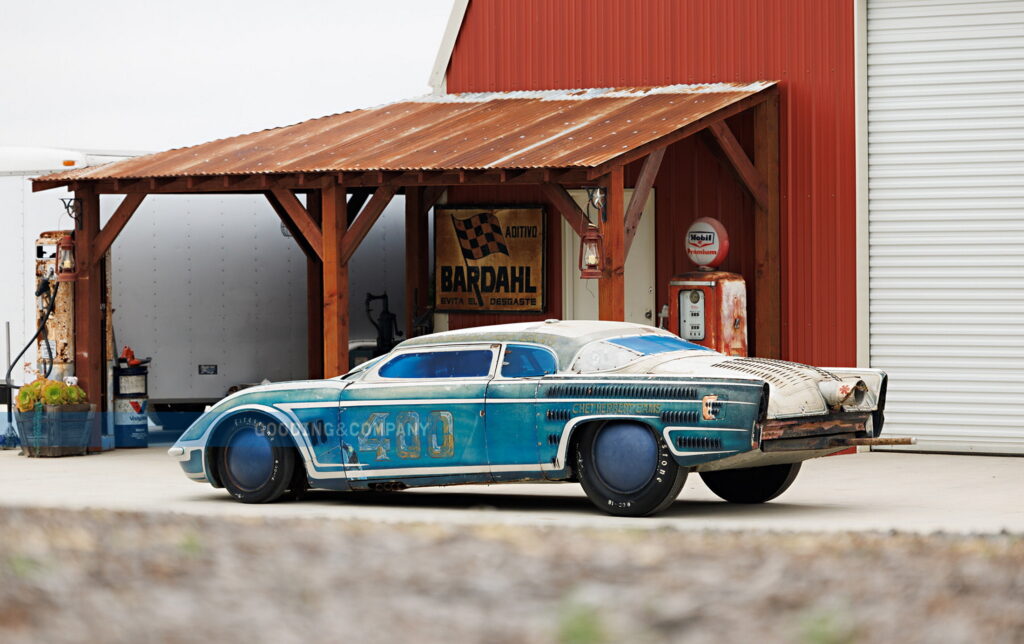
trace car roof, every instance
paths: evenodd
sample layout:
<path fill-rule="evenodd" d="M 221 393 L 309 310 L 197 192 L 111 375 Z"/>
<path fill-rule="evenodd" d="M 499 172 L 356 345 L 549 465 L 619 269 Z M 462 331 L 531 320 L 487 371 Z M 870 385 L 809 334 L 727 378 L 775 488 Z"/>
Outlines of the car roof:
<path fill-rule="evenodd" d="M 477 327 L 441 332 L 409 339 L 395 347 L 400 349 L 472 342 L 519 342 L 539 344 L 552 348 L 558 357 L 560 369 L 565 370 L 569 368 L 571 360 L 584 345 L 597 340 L 631 335 L 652 334 L 673 336 L 670 332 L 648 325 L 624 322 L 584 320 L 548 320 L 544 321 L 503 324 Z"/>

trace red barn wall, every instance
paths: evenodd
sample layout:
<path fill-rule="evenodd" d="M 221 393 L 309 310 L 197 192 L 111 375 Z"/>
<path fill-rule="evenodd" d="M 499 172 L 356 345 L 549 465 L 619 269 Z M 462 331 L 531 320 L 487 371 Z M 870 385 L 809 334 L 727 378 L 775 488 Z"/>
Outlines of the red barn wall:
<path fill-rule="evenodd" d="M 851 0 L 471 0 L 448 70 L 447 87 L 449 92 L 517 90 L 763 80 L 781 80 L 781 155 L 783 350 L 788 359 L 835 366 L 854 365 L 856 359 L 855 252 L 854 12 Z M 742 273 L 752 284 L 752 201 L 697 137 L 669 149 L 656 183 L 658 291 L 664 293 L 670 274 L 692 270 L 678 241 L 693 218 L 708 215 L 722 218 L 731 233 L 734 250 L 726 269 Z M 466 195 L 461 188 L 450 195 L 452 201 L 489 201 L 504 196 L 481 189 Z M 730 122 L 749 151 L 751 127 L 743 116 Z M 478 324 L 477 316 L 461 316 L 452 325 Z M 549 280 L 558 280 L 555 261 L 549 261 Z"/>

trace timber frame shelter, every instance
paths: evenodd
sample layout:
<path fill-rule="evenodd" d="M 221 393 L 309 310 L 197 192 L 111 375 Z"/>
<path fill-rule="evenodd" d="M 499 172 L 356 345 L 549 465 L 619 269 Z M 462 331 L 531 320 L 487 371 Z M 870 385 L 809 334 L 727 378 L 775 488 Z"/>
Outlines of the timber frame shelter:
<path fill-rule="evenodd" d="M 549 207 L 560 213 L 578 235 L 583 233 L 587 220 L 567 190 L 598 185 L 606 190 L 605 220 L 601 222 L 606 263 L 599 284 L 599 319 L 625 319 L 624 265 L 645 204 L 669 145 L 699 133 L 756 203 L 754 223 L 756 356 L 781 357 L 779 134 L 779 92 L 776 82 L 757 83 L 503 93 L 430 97 L 327 117 L 290 126 L 34 179 L 33 191 L 67 187 L 82 204 L 74 232 L 78 275 L 74 283 L 75 372 L 91 401 L 104 401 L 103 257 L 148 194 L 263 194 L 307 257 L 309 377 L 335 377 L 349 371 L 349 260 L 396 194 L 405 196 L 406 264 L 406 328 L 412 330 L 412 318 L 428 307 L 429 277 L 428 214 L 449 187 L 481 185 L 538 187 Z M 753 159 L 748 155 L 725 120 L 749 109 L 754 113 Z M 100 195 L 125 195 L 101 229 Z M 630 202 L 625 202 L 625 166 L 642 163 Z M 295 147 L 300 144 L 317 156 L 296 159 Z M 475 136 L 480 147 L 466 151 Z M 419 117 L 418 125 L 399 120 Z"/>

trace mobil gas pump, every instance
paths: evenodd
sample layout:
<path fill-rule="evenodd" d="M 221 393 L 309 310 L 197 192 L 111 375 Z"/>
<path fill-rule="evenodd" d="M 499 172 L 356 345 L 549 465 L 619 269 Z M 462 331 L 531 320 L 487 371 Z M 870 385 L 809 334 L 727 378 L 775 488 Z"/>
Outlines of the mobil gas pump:
<path fill-rule="evenodd" d="M 698 271 L 673 276 L 669 285 L 669 312 L 668 321 L 670 330 L 686 340 L 732 356 L 747 356 L 747 313 L 745 280 L 738 274 L 715 270 L 724 262 L 729 250 L 728 235 L 722 223 L 714 218 L 703 217 L 694 221 L 685 235 L 685 247 L 688 257 L 697 265 Z"/>

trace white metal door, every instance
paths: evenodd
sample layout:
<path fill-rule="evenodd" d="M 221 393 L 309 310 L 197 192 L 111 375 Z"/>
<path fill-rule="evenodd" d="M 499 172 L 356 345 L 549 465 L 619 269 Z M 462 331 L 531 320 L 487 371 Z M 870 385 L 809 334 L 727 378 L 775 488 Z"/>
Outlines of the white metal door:
<path fill-rule="evenodd" d="M 870 352 L 872 365 L 890 374 L 886 434 L 917 437 L 919 450 L 989 453 L 1024 453 L 1024 0 L 979 2 L 868 0 L 868 119 L 870 298 Z"/>
<path fill-rule="evenodd" d="M 655 223 L 654 192 L 653 188 L 649 195 L 625 265 L 625 321 L 654 325 L 656 320 L 655 301 Z M 598 280 L 579 279 L 578 258 L 580 238 L 563 218 L 562 222 L 563 258 L 563 318 L 568 319 L 598 319 Z M 570 190 L 570 194 L 585 213 L 587 199 L 585 190 Z M 627 188 L 624 201 L 628 204 L 633 191 Z"/>

